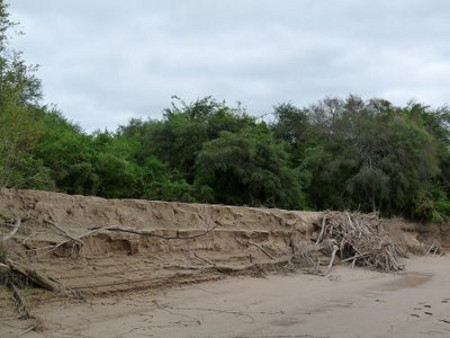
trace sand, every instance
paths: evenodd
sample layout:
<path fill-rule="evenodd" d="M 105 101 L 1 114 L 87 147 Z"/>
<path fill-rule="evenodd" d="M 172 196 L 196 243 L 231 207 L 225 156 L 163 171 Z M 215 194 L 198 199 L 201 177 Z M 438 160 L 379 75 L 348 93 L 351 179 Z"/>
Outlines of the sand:
<path fill-rule="evenodd" d="M 44 320 L 46 328 L 44 333 L 30 332 L 27 337 L 250 337 L 450 337 L 450 256 L 414 258 L 406 261 L 407 271 L 397 275 L 344 267 L 337 267 L 329 277 L 323 277 L 301 274 L 263 278 L 243 277 L 173 289 L 163 294 L 144 292 L 124 295 L 118 298 L 92 299 L 89 304 L 42 304 L 34 312 Z M 26 327 L 26 323 L 10 320 L 1 324 L 0 337 L 12 337 Z"/>
<path fill-rule="evenodd" d="M 395 275 L 344 266 L 334 267 L 330 276 L 324 277 L 303 274 L 299 271 L 288 275 L 278 274 L 289 269 L 266 269 L 266 278 L 251 278 L 253 271 L 230 275 L 211 268 L 211 263 L 236 267 L 248 264 L 262 264 L 274 258 L 278 259 L 290 254 L 293 246 L 310 245 L 315 242 L 322 213 L 271 209 L 134 200 L 108 200 L 96 197 L 72 196 L 50 192 L 0 189 L 0 237 L 10 232 L 10 223 L 21 217 L 23 223 L 15 236 L 1 245 L 9 258 L 41 273 L 64 286 L 67 292 L 51 293 L 38 288 L 26 288 L 24 298 L 33 315 L 42 319 L 43 332 L 26 332 L 25 337 L 360 337 L 421 337 L 431 335 L 450 337 L 450 273 L 448 256 L 414 258 L 405 262 L 407 269 L 403 274 Z M 390 220 L 389 231 L 395 240 L 408 246 L 411 252 L 423 252 L 433 244 L 450 248 L 450 232 L 448 228 L 410 223 L 400 220 Z M 19 321 L 17 311 L 6 288 L 0 285 L 0 337 L 15 337 L 29 328 L 33 320 Z M 66 245 L 50 251 L 46 249 L 68 239 L 66 235 L 52 226 L 52 221 L 72 236 L 77 236 L 97 227 L 114 225 L 166 236 L 195 237 L 170 240 L 127 233 L 102 232 L 84 239 L 82 245 Z M 323 267 L 328 265 L 329 257 L 317 257 Z M 202 269 L 192 269 L 185 266 L 200 266 Z"/>
<path fill-rule="evenodd" d="M 281 257 L 291 250 L 290 243 L 309 242 L 313 234 L 313 223 L 321 217 L 321 213 L 216 205 L 173 203 L 158 201 L 107 199 L 96 197 L 77 196 L 41 191 L 0 189 L 0 219 L 14 220 L 18 218 L 26 219 L 14 239 L 8 243 L 7 250 L 10 258 L 35 269 L 59 281 L 72 290 L 95 295 L 161 288 L 224 278 L 220 274 L 203 271 L 187 270 L 179 267 L 187 265 L 205 265 L 195 255 L 211 260 L 219 264 L 226 264 L 235 266 L 266 261 L 267 257 L 262 251 L 248 242 L 255 242 L 267 249 L 272 255 Z M 82 246 L 60 248 L 47 254 L 47 248 L 68 238 L 47 222 L 52 221 L 75 237 L 88 232 L 90 228 L 115 225 L 142 231 L 151 231 L 162 236 L 195 236 L 213 228 L 207 235 L 189 240 L 163 240 L 159 238 L 122 233 L 100 233 L 84 240 Z M 0 238 L 10 229 L 0 225 Z M 0 317 L 2 314 L 2 295 L 0 291 Z"/>

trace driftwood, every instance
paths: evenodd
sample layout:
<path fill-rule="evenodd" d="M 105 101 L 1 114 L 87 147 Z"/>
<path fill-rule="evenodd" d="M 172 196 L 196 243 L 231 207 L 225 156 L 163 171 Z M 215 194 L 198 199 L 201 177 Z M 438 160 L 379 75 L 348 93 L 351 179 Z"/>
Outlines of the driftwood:
<path fill-rule="evenodd" d="M 269 258 L 274 260 L 278 259 L 271 254 L 261 245 L 250 240 L 244 241 L 236 239 L 237 242 L 242 245 L 248 244 L 253 246 L 257 248 Z"/>
<path fill-rule="evenodd" d="M 326 212 L 323 217 L 320 228 L 320 233 L 315 244 L 319 244 L 327 240 L 335 243 L 338 248 L 342 262 L 352 261 L 352 268 L 357 264 L 363 266 L 388 271 L 397 271 L 403 269 L 403 265 L 399 264 L 399 258 L 403 255 L 394 242 L 377 214 L 366 214 L 343 212 Z M 331 257 L 337 253 L 334 248 Z"/>
<path fill-rule="evenodd" d="M 317 245 L 321 242 L 325 229 L 327 215 L 325 214 L 322 220 L 322 225 L 320 233 L 315 244 Z"/>
<path fill-rule="evenodd" d="M 330 262 L 325 273 L 324 272 L 324 276 L 327 276 L 331 270 L 336 256 L 336 254 L 339 249 L 340 248 L 336 245 L 334 245 L 333 248 L 333 250 Z"/>
<path fill-rule="evenodd" d="M 54 292 L 58 292 L 60 289 L 60 285 L 50 280 L 49 278 L 33 269 L 17 263 L 10 259 L 6 259 L 5 262 L 8 267 L 12 270 L 17 272 L 37 285 L 49 291 Z"/>

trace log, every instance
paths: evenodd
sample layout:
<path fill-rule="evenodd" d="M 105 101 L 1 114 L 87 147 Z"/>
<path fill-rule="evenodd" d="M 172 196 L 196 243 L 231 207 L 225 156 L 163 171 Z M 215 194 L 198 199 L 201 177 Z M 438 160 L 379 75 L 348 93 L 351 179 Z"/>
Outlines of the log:
<path fill-rule="evenodd" d="M 60 290 L 60 286 L 56 283 L 52 281 L 44 275 L 40 273 L 35 270 L 15 262 L 10 259 L 6 259 L 5 263 L 9 266 L 10 269 L 15 271 L 19 273 L 30 280 L 37 285 L 49 291 L 53 292 L 57 292 Z"/>

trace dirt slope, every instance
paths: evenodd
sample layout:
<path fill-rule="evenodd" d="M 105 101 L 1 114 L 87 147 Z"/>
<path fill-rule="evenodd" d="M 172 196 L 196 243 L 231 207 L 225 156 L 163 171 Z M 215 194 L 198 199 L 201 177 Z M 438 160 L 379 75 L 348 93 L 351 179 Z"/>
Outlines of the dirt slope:
<path fill-rule="evenodd" d="M 274 256 L 288 250 L 292 241 L 308 241 L 313 234 L 313 223 L 320 217 L 319 213 L 211 205 L 173 203 L 137 200 L 111 200 L 95 197 L 74 196 L 40 191 L 17 191 L 2 189 L 0 193 L 0 214 L 4 220 L 26 219 L 14 239 L 14 244 L 9 250 L 9 255 L 56 279 L 69 288 L 93 294 L 151 288 L 221 278 L 219 274 L 175 268 L 176 266 L 204 264 L 197 256 L 219 263 L 239 264 L 268 260 L 262 250 L 248 243 L 249 241 L 261 245 Z M 193 239 L 170 240 L 120 233 L 100 233 L 85 240 L 83 245 L 75 249 L 63 246 L 51 252 L 45 248 L 68 239 L 62 232 L 56 230 L 48 221 L 52 222 L 75 236 L 88 232 L 91 227 L 116 225 L 139 230 L 152 231 L 156 234 L 177 237 L 201 236 Z M 199 236 L 212 229 L 207 235 Z"/>
<path fill-rule="evenodd" d="M 72 196 L 50 192 L 0 189 L 0 238 L 10 233 L 18 219 L 22 221 L 17 233 L 3 245 L 2 251 L 11 259 L 43 274 L 64 287 L 64 291 L 57 296 L 39 289 L 26 290 L 26 300 L 33 309 L 45 302 L 62 300 L 66 301 L 72 297 L 109 296 L 125 292 L 144 290 L 154 291 L 180 285 L 222 279 L 228 275 L 217 270 L 203 268 L 215 265 L 224 266 L 263 265 L 283 257 L 299 245 L 311 245 L 318 236 L 317 227 L 323 217 L 323 213 L 214 205 L 191 204 L 136 200 L 111 200 L 95 197 Z M 450 234 L 437 227 L 427 227 L 398 220 L 391 220 L 388 224 L 393 237 L 420 252 L 433 245 L 450 246 Z M 0 287 L 0 317 L 6 320 L 17 317 L 9 292 Z M 146 232 L 150 236 L 144 236 L 133 233 L 102 231 L 82 239 L 82 243 L 76 243 L 70 239 L 106 226 L 116 226 L 137 232 Z M 324 265 L 328 264 L 329 258 L 324 256 Z M 254 269 L 242 273 L 253 274 Z M 58 246 L 65 241 L 71 244 Z"/>

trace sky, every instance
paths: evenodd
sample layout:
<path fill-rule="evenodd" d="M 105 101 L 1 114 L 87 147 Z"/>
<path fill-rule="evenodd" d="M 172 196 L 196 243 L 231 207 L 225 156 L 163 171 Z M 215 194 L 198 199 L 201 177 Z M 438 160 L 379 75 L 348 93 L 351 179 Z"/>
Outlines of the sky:
<path fill-rule="evenodd" d="M 12 46 L 23 51 L 27 62 L 41 65 L 37 75 L 43 80 L 44 102 L 55 104 L 68 118 L 88 131 L 107 128 L 113 130 L 133 117 L 161 119 L 163 109 L 170 106 L 172 94 L 189 102 L 208 95 L 232 105 L 241 101 L 251 115 L 260 116 L 272 112 L 275 104 L 289 101 L 299 106 L 306 106 L 328 96 L 360 95 L 364 98 L 381 97 L 400 105 L 412 99 L 436 107 L 450 104 L 450 0 L 221 0 L 132 0 L 122 1 L 100 0 L 9 0 L 11 17 L 19 22 L 25 35 L 13 38 Z"/>

